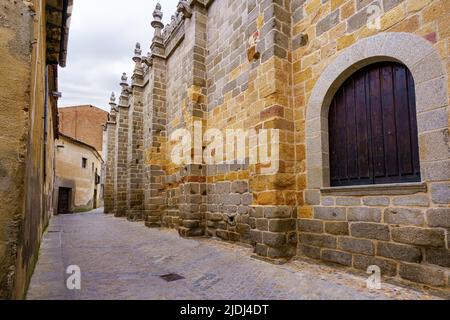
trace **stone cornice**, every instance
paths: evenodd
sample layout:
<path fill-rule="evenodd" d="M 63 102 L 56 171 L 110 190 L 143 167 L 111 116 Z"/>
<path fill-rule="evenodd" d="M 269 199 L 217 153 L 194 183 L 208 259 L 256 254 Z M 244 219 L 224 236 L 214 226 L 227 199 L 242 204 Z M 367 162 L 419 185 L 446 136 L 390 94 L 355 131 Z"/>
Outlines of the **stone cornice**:
<path fill-rule="evenodd" d="M 144 84 L 142 80 L 141 81 L 133 83 L 132 85 L 132 89 L 141 88 L 139 89 L 144 88 Z"/>
<path fill-rule="evenodd" d="M 153 53 L 152 54 L 152 58 L 159 58 L 165 60 L 166 58 L 166 56 L 164 55 Z"/>
<path fill-rule="evenodd" d="M 130 95 L 129 87 L 122 92 L 122 93 L 120 97 L 118 107 L 120 111 L 120 108 L 129 108 L 129 93 Z"/>
<path fill-rule="evenodd" d="M 185 18 L 191 18 L 192 16 L 192 10 L 188 1 L 180 1 L 177 7 L 177 12 L 181 13 Z"/>
<path fill-rule="evenodd" d="M 177 11 L 175 15 L 172 15 L 172 19 L 171 23 L 166 25 L 162 32 L 163 43 L 166 44 L 170 39 L 172 35 L 184 21 L 185 17 L 183 13 Z"/>
<path fill-rule="evenodd" d="M 172 33 L 165 43 L 165 54 L 167 58 L 168 58 L 179 45 L 183 40 L 185 37 L 185 24 L 183 20 Z"/>
<path fill-rule="evenodd" d="M 153 59 L 156 57 L 162 58 L 165 59 L 164 53 L 165 51 L 165 47 L 163 43 L 162 42 L 154 41 L 151 45 L 150 50 L 151 48 L 151 51 L 150 58 Z"/>
<path fill-rule="evenodd" d="M 205 0 L 205 7 L 208 9 L 210 6 L 214 1 L 215 0 Z"/>
<path fill-rule="evenodd" d="M 188 1 L 191 8 L 192 8 L 197 5 L 198 6 L 205 8 L 207 8 L 211 5 L 214 0 L 190 0 Z"/>
<path fill-rule="evenodd" d="M 143 84 L 144 80 L 144 75 L 143 70 L 138 70 L 133 74 L 132 78 L 131 89 L 131 91 L 136 88 L 141 88 L 145 85 Z"/>
<path fill-rule="evenodd" d="M 170 39 L 176 38 L 176 33 L 179 33 L 180 27 L 184 23 L 185 19 L 190 19 L 192 16 L 196 6 L 204 8 L 208 8 L 209 6 L 214 0 L 183 0 L 178 3 L 177 10 L 176 14 L 172 16 L 171 24 L 167 24 L 163 30 L 162 35 L 163 41 L 165 46 L 172 40 Z"/>

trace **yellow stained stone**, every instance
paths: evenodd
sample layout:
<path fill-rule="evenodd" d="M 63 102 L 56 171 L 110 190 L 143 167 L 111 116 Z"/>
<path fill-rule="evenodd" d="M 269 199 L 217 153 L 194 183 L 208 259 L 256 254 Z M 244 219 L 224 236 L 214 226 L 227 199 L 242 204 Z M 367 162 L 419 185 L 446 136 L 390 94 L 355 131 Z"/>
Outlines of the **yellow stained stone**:
<path fill-rule="evenodd" d="M 308 207 L 305 207 L 303 206 L 298 208 L 298 218 L 301 219 L 311 219 L 313 216 L 313 212 L 312 208 Z"/>
<path fill-rule="evenodd" d="M 391 27 L 397 23 L 404 19 L 405 15 L 404 6 L 400 5 L 391 10 L 381 17 L 381 26 L 382 30 L 385 30 Z"/>
<path fill-rule="evenodd" d="M 431 5 L 425 8 L 422 12 L 422 23 L 425 24 L 429 22 L 433 22 L 439 19 L 445 12 L 445 10 L 442 2 L 441 1 L 438 1 L 431 3 Z"/>
<path fill-rule="evenodd" d="M 339 7 L 347 1 L 348 0 L 331 0 L 331 11 L 333 11 L 337 8 Z"/>
<path fill-rule="evenodd" d="M 318 9 L 321 5 L 321 0 L 313 0 L 306 4 L 305 11 L 307 15 L 310 15 Z"/>
<path fill-rule="evenodd" d="M 311 78 L 312 76 L 312 70 L 310 67 L 305 70 L 295 75 L 294 76 L 294 81 L 295 83 L 302 82 Z"/>
<path fill-rule="evenodd" d="M 394 26 L 390 31 L 397 32 L 408 32 L 412 33 L 416 31 L 419 27 L 419 17 L 418 15 L 414 15 L 414 16 L 409 18 Z"/>
<path fill-rule="evenodd" d="M 261 16 L 258 16 L 257 23 L 257 28 L 260 29 L 262 28 L 264 23 L 264 19 L 263 15 L 259 15 Z"/>
<path fill-rule="evenodd" d="M 408 0 L 406 4 L 407 13 L 408 12 L 415 12 L 419 11 L 430 3 L 430 0 Z"/>
<path fill-rule="evenodd" d="M 349 1 L 349 2 L 342 6 L 340 10 L 341 10 L 341 19 L 344 20 L 345 20 L 354 14 L 356 9 L 355 8 L 355 2 L 353 1 Z"/>
<path fill-rule="evenodd" d="M 342 37 L 337 40 L 337 49 L 340 50 L 341 50 L 348 47 L 354 43 L 355 43 L 356 39 L 355 34 L 350 34 L 352 35 L 347 35 Z"/>

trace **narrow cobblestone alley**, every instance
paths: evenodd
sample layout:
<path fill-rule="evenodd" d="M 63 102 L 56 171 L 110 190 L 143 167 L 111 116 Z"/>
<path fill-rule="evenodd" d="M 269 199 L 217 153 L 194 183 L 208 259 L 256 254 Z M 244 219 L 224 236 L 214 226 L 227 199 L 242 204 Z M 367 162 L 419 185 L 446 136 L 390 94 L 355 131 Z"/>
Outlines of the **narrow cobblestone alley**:
<path fill-rule="evenodd" d="M 281 267 L 251 258 L 251 250 L 244 247 L 209 239 L 199 239 L 189 240 L 180 238 L 175 231 L 148 229 L 142 224 L 132 223 L 103 214 L 100 209 L 86 214 L 64 215 L 54 217 L 44 238 L 38 263 L 29 289 L 27 298 L 31 300 L 50 299 L 100 299 L 269 299 L 429 299 L 433 297 L 411 290 L 384 283 L 382 290 L 373 291 L 366 289 L 366 278 L 353 275 L 325 266 L 295 261 Z M 70 291 L 66 287 L 66 276 L 65 269 L 71 265 L 78 265 L 81 270 L 81 290 Z M 171 273 L 182 275 L 183 279 L 172 282 L 167 282 L 159 277 Z"/>

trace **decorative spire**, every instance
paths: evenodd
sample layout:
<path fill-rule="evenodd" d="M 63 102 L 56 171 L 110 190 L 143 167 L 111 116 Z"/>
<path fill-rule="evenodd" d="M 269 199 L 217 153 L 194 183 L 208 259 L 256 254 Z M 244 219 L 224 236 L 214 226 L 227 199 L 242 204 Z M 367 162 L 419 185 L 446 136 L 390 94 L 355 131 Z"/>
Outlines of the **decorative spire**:
<path fill-rule="evenodd" d="M 162 22 L 163 14 L 161 10 L 161 6 L 160 3 L 157 3 L 156 7 L 153 13 L 153 18 L 155 19 L 151 22 L 151 26 L 155 29 L 155 32 L 154 37 L 159 39 L 160 37 L 161 39 L 161 32 L 164 26 L 164 25 Z"/>
<path fill-rule="evenodd" d="M 128 86 L 128 78 L 125 72 L 122 74 L 121 81 L 120 86 L 121 86 L 124 91 Z"/>
<path fill-rule="evenodd" d="M 141 80 L 143 76 L 143 60 L 145 63 L 146 57 L 142 57 L 142 53 L 141 46 L 139 42 L 137 42 L 135 48 L 133 60 L 135 62 L 135 66 L 132 77 L 131 78 L 131 85 L 132 87 L 136 85 L 141 83 Z"/>
<path fill-rule="evenodd" d="M 135 55 L 140 57 L 142 55 L 141 44 L 138 42 L 137 41 L 135 48 Z"/>
<path fill-rule="evenodd" d="M 116 98 L 115 94 L 113 91 L 111 94 L 110 101 L 110 105 L 114 104 L 115 106 Z"/>
<path fill-rule="evenodd" d="M 137 63 L 141 62 L 142 58 L 142 54 L 141 45 L 139 42 L 137 42 L 135 48 L 134 54 L 133 61 Z"/>
<path fill-rule="evenodd" d="M 160 3 L 157 3 L 155 9 L 153 13 L 153 17 L 154 17 L 156 21 L 158 16 L 160 21 L 161 19 L 162 21 L 163 14 L 161 10 L 162 10 L 162 7 Z"/>
<path fill-rule="evenodd" d="M 113 91 L 110 98 L 110 100 L 109 104 L 111 108 L 110 113 L 109 120 L 113 122 L 115 122 L 117 109 L 116 98 L 115 94 Z"/>

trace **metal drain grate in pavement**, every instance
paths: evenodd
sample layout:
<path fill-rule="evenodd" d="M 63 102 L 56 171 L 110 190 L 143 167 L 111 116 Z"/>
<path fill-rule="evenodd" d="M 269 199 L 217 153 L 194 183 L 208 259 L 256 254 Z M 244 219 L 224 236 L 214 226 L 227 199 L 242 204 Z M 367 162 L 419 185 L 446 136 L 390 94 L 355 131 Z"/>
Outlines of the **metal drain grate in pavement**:
<path fill-rule="evenodd" d="M 172 274 L 174 273 L 160 276 L 160 278 L 161 278 L 167 282 L 172 282 L 180 280 L 185 279 L 184 277 L 177 274 Z"/>

